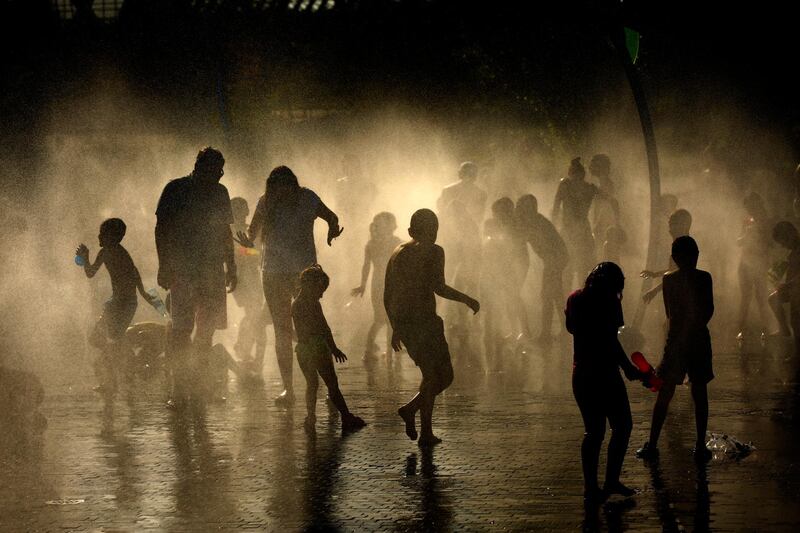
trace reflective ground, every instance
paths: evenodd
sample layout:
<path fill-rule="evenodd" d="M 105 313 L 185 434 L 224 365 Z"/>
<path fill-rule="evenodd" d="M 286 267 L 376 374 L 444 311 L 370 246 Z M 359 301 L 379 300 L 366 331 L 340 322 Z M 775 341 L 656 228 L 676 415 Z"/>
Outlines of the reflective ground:
<path fill-rule="evenodd" d="M 503 371 L 490 373 L 458 367 L 456 382 L 437 405 L 435 424 L 444 443 L 432 450 L 422 450 L 406 438 L 395 410 L 418 385 L 418 372 L 404 354 L 367 371 L 356 355 L 338 369 L 344 393 L 353 409 L 370 423 L 363 431 L 342 438 L 336 418 L 320 400 L 317 438 L 309 438 L 302 428 L 304 408 L 278 409 L 270 400 L 278 391 L 277 372 L 268 367 L 264 386 L 242 386 L 232 377 L 227 401 L 177 413 L 165 410 L 160 380 L 134 382 L 110 405 L 90 391 L 94 382 L 88 364 L 78 364 L 48 386 L 40 412 L 46 419 L 46 428 L 36 413 L 4 422 L 10 430 L 3 442 L 3 464 L 0 470 L 0 530 L 274 530 L 418 531 L 423 530 L 575 530 L 581 527 L 636 531 L 686 531 L 796 530 L 800 522 L 800 440 L 795 364 L 780 345 L 746 357 L 736 353 L 714 355 L 717 379 L 711 383 L 711 430 L 754 443 L 756 450 L 738 461 L 720 452 L 707 467 L 696 467 L 690 457 L 694 429 L 688 387 L 679 387 L 662 439 L 660 465 L 648 467 L 633 457 L 632 450 L 645 440 L 654 395 L 636 384 L 629 385 L 635 428 L 622 480 L 642 491 L 629 501 L 613 501 L 595 513 L 584 513 L 579 455 L 582 425 L 569 388 L 570 349 L 565 345 L 509 356 Z M 6 403 L 35 395 L 34 387 L 4 392 Z"/>

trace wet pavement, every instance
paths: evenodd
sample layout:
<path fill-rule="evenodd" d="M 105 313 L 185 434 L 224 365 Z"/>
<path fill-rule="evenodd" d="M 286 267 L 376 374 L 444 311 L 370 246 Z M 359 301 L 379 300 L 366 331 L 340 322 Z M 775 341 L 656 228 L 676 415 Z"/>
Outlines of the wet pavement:
<path fill-rule="evenodd" d="M 509 354 L 503 371 L 487 373 L 458 367 L 456 381 L 437 404 L 435 427 L 445 442 L 432 450 L 422 450 L 406 438 L 395 409 L 414 392 L 419 374 L 405 354 L 367 371 L 356 355 L 338 370 L 344 394 L 354 412 L 364 417 L 370 425 L 358 433 L 341 437 L 339 423 L 320 396 L 316 438 L 309 438 L 303 429 L 304 408 L 280 409 L 270 400 L 278 391 L 277 372 L 268 367 L 264 386 L 243 386 L 232 377 L 227 401 L 177 413 L 164 409 L 160 380 L 134 382 L 109 405 L 90 390 L 94 382 L 88 365 L 79 365 L 48 386 L 40 411 L 48 421 L 39 439 L 35 430 L 24 430 L 16 446 L 6 442 L 0 472 L 0 531 L 263 530 L 423 531 L 428 530 L 576 530 L 582 527 L 634 531 L 795 531 L 800 525 L 800 449 L 795 362 L 778 350 L 743 356 L 736 353 L 714 355 L 717 378 L 710 386 L 711 412 L 709 430 L 752 442 L 757 449 L 739 461 L 719 453 L 707 467 L 696 467 L 690 456 L 695 430 L 688 387 L 679 387 L 662 437 L 660 465 L 648 466 L 633 457 L 633 450 L 645 440 L 654 395 L 637 384 L 629 385 L 635 427 L 622 481 L 642 491 L 630 500 L 615 500 L 596 512 L 584 513 L 579 455 L 582 426 L 569 386 L 570 352 L 566 345 L 545 350 L 537 347 L 526 355 Z M 36 425 L 35 416 L 19 424 Z"/>

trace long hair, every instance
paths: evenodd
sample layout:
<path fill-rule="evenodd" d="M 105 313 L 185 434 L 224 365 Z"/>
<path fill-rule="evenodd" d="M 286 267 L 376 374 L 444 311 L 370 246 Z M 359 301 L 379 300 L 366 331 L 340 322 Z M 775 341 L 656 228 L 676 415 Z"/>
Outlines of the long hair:
<path fill-rule="evenodd" d="M 277 210 L 279 198 L 270 193 L 270 189 L 280 186 L 287 187 L 291 192 L 290 196 L 282 198 L 281 201 L 291 203 L 296 205 L 300 188 L 297 177 L 289 167 L 281 165 L 272 170 L 266 180 L 265 187 L 265 229 L 270 230 L 274 222 Z"/>

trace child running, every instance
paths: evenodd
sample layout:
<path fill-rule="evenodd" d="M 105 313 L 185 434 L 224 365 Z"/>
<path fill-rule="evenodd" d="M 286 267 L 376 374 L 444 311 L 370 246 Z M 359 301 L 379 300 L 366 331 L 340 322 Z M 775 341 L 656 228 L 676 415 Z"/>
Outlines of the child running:
<path fill-rule="evenodd" d="M 322 377 L 328 389 L 330 400 L 340 412 L 343 432 L 353 431 L 366 426 L 364 420 L 350 412 L 340 390 L 332 359 L 340 363 L 346 361 L 347 357 L 336 345 L 331 331 L 325 318 L 319 301 L 329 285 L 329 277 L 318 264 L 305 269 L 300 276 L 300 292 L 292 303 L 291 313 L 298 340 L 296 351 L 298 362 L 306 380 L 306 396 L 307 414 L 304 424 L 307 433 L 314 433 L 316 420 L 316 403 L 318 383 L 318 375 Z"/>
<path fill-rule="evenodd" d="M 387 326 L 387 337 L 386 354 L 391 353 L 390 342 L 391 331 L 388 327 L 388 317 L 383 305 L 384 286 L 386 266 L 393 251 L 402 241 L 394 233 L 397 225 L 395 216 L 389 212 L 383 212 L 376 214 L 370 226 L 370 238 L 365 247 L 364 258 L 361 274 L 361 285 L 352 290 L 352 296 L 364 296 L 367 279 L 372 268 L 371 293 L 371 301 L 373 309 L 373 320 L 367 334 L 364 362 L 371 362 L 378 347 L 375 342 L 377 334 L 383 326 Z"/>
<path fill-rule="evenodd" d="M 117 390 L 114 355 L 117 353 L 124 335 L 134 316 L 137 306 L 136 290 L 151 305 L 153 298 L 144 289 L 140 275 L 129 253 L 120 243 L 126 232 L 126 224 L 120 218 L 110 218 L 101 223 L 98 237 L 100 249 L 93 264 L 89 259 L 89 248 L 84 244 L 80 244 L 76 250 L 76 255 L 80 259 L 87 277 L 92 278 L 104 264 L 111 278 L 112 298 L 105 303 L 102 315 L 96 324 L 90 337 L 90 343 L 101 352 L 95 364 L 95 370 L 99 385 L 93 389 L 104 394 L 113 395 Z"/>
<path fill-rule="evenodd" d="M 432 432 L 432 415 L 436 396 L 442 392 L 453 382 L 453 371 L 448 345 L 445 339 L 443 321 L 436 313 L 436 296 L 466 304 L 476 314 L 480 308 L 478 301 L 445 284 L 444 267 L 444 250 L 436 244 L 439 224 L 436 214 L 428 209 L 421 209 L 412 214 L 409 232 L 412 240 L 399 246 L 390 259 L 386 271 L 384 299 L 386 309 L 393 330 L 392 347 L 396 352 L 405 346 L 410 356 L 422 372 L 422 380 L 418 393 L 397 411 L 406 425 L 406 433 L 411 440 L 416 440 L 418 435 L 415 425 L 416 412 L 421 411 L 421 434 L 419 438 L 419 446 L 432 446 L 441 442 Z"/>

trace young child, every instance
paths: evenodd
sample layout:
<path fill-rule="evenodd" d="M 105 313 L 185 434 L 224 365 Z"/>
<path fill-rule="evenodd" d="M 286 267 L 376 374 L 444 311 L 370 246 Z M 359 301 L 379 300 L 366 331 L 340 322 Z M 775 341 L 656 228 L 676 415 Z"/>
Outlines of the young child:
<path fill-rule="evenodd" d="M 260 258 L 256 249 L 238 245 L 236 249 L 235 262 L 237 266 L 238 278 L 237 290 L 232 293 L 236 304 L 243 309 L 244 315 L 238 325 L 238 333 L 234 348 L 237 357 L 247 371 L 246 377 L 258 381 L 262 381 L 263 363 L 267 340 L 266 328 L 269 322 L 269 316 L 261 286 L 260 273 Z M 231 226 L 232 234 L 247 230 L 247 218 L 249 214 L 249 207 L 245 198 L 235 197 L 230 201 L 234 222 Z"/>
<path fill-rule="evenodd" d="M 790 251 L 787 261 L 787 267 L 784 280 L 769 297 L 769 303 L 779 325 L 779 330 L 774 334 L 781 336 L 790 336 L 789 324 L 794 332 L 797 353 L 800 353 L 800 314 L 800 235 L 794 224 L 785 220 L 775 225 L 772 232 L 773 240 Z M 786 302 L 790 305 L 788 322 L 783 306 Z"/>
<path fill-rule="evenodd" d="M 87 277 L 92 278 L 104 264 L 110 276 L 112 287 L 112 296 L 104 305 L 103 313 L 96 324 L 90 337 L 90 343 L 102 352 L 95 364 L 95 370 L 100 384 L 94 389 L 99 392 L 113 394 L 116 390 L 116 378 L 114 372 L 114 355 L 118 350 L 125 333 L 133 318 L 137 307 L 136 290 L 149 303 L 153 303 L 152 298 L 144 289 L 140 275 L 130 255 L 121 243 L 126 231 L 126 224 L 119 218 L 106 219 L 101 225 L 98 237 L 100 249 L 93 264 L 89 259 L 89 248 L 84 244 L 80 244 L 76 250 L 76 254 L 81 260 Z"/>
<path fill-rule="evenodd" d="M 375 342 L 377 334 L 383 326 L 387 326 L 386 353 L 390 353 L 390 342 L 391 332 L 388 326 L 388 317 L 383 305 L 384 286 L 386 265 L 393 251 L 402 241 L 394 233 L 397 226 L 395 216 L 387 211 L 376 214 L 370 226 L 370 238 L 365 247 L 361 276 L 361 285 L 352 290 L 352 296 L 363 296 L 371 268 L 373 272 L 371 283 L 371 301 L 373 309 L 373 320 L 367 334 L 364 361 L 368 362 L 374 359 L 374 353 L 378 348 Z"/>
<path fill-rule="evenodd" d="M 418 441 L 421 446 L 432 446 L 442 441 L 432 432 L 432 417 L 435 397 L 446 389 L 453 381 L 453 370 L 448 347 L 444 334 L 443 322 L 436 312 L 435 294 L 446 299 L 463 303 L 477 313 L 480 308 L 479 302 L 445 284 L 444 269 L 444 250 L 435 244 L 439 226 L 437 215 L 429 209 L 420 209 L 413 214 L 408 232 L 412 240 L 401 245 L 395 251 L 387 264 L 384 299 L 386 309 L 392 328 L 392 347 L 396 352 L 405 346 L 410 356 L 422 372 L 422 380 L 418 393 L 405 405 L 399 409 L 398 413 L 405 423 L 406 433 L 411 440 L 416 440 L 415 416 L 417 411 L 421 412 L 421 434 Z"/>
<path fill-rule="evenodd" d="M 696 242 L 687 235 L 676 239 L 672 245 L 672 258 L 679 269 L 664 275 L 663 292 L 665 309 L 669 324 L 667 339 L 662 360 L 656 373 L 665 381 L 660 390 L 654 407 L 649 441 L 635 453 L 639 458 L 654 459 L 658 456 L 657 443 L 676 385 L 682 384 L 687 373 L 695 406 L 696 440 L 694 455 L 696 460 L 703 462 L 710 460 L 711 452 L 704 446 L 708 419 L 708 406 L 707 385 L 713 378 L 711 341 L 707 325 L 714 311 L 712 280 L 710 273 L 696 269 L 699 253 Z"/>
<path fill-rule="evenodd" d="M 315 412 L 318 383 L 318 375 L 322 377 L 328 389 L 330 400 L 340 412 L 343 432 L 356 430 L 366 425 L 364 420 L 350 412 L 340 390 L 332 359 L 340 363 L 347 360 L 346 355 L 337 347 L 324 315 L 319 301 L 329 285 L 329 277 L 319 265 L 313 265 L 302 272 L 300 276 L 300 292 L 292 303 L 291 314 L 297 335 L 296 353 L 299 365 L 306 379 L 306 394 L 307 414 L 304 424 L 306 431 L 314 433 L 316 418 Z"/>

